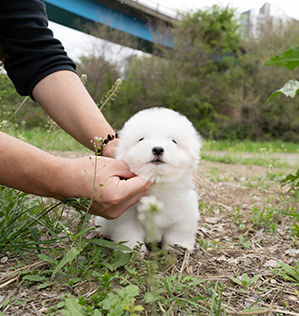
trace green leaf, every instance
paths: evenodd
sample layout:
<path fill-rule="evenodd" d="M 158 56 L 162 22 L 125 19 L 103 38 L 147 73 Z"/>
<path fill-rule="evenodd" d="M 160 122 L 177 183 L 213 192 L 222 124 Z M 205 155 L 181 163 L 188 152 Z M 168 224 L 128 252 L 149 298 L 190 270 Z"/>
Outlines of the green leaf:
<path fill-rule="evenodd" d="M 253 276 L 253 277 L 250 281 L 250 283 L 249 281 L 250 285 L 255 284 L 253 283 L 257 283 L 255 282 L 259 279 L 259 275 L 257 275 Z"/>
<path fill-rule="evenodd" d="M 114 271 L 115 269 L 114 268 L 110 263 L 106 262 L 102 262 L 102 265 L 109 269 L 110 271 Z"/>
<path fill-rule="evenodd" d="M 74 241 L 74 237 L 72 233 L 67 226 L 66 226 L 61 222 L 59 220 L 58 224 L 61 225 L 68 238 L 72 241 Z"/>
<path fill-rule="evenodd" d="M 81 250 L 75 247 L 69 250 L 65 256 L 56 267 L 52 274 L 52 279 L 58 271 L 65 265 L 68 263 L 70 263 L 80 254 Z"/>
<path fill-rule="evenodd" d="M 64 306 L 64 301 L 60 301 L 62 302 L 59 302 L 56 306 L 57 309 L 63 308 Z"/>
<path fill-rule="evenodd" d="M 39 254 L 38 257 L 42 260 L 48 263 L 55 265 L 57 264 L 57 261 L 48 256 L 43 254 Z"/>
<path fill-rule="evenodd" d="M 272 58 L 264 64 L 267 66 L 270 65 L 274 65 L 273 64 L 279 67 L 283 65 L 285 67 L 292 71 L 298 66 L 299 66 L 299 47 L 295 47 L 293 48 L 288 50 L 280 53 L 280 54 Z"/>
<path fill-rule="evenodd" d="M 229 277 L 233 282 L 241 286 L 243 285 L 242 281 L 237 278 L 231 277 Z"/>
<path fill-rule="evenodd" d="M 77 234 L 74 236 L 73 235 L 74 240 L 76 240 L 80 237 L 84 235 L 86 233 L 91 230 L 93 230 L 96 228 L 94 227 L 89 227 L 81 231 Z"/>
<path fill-rule="evenodd" d="M 261 314 L 265 314 L 268 310 L 269 309 L 257 308 L 251 308 L 253 309 L 248 309 L 240 311 L 243 313 L 248 312 L 255 312 L 257 313 L 249 314 L 250 315 Z"/>
<path fill-rule="evenodd" d="M 284 94 L 285 96 L 294 98 L 295 96 L 299 91 L 299 82 L 295 80 L 289 80 L 281 89 L 274 92 L 267 100 L 268 101 L 277 96 L 277 95 Z"/>
<path fill-rule="evenodd" d="M 242 274 L 241 278 L 242 282 L 242 283 L 244 286 L 248 286 L 249 282 L 249 279 L 247 274 Z"/>
<path fill-rule="evenodd" d="M 96 246 L 93 252 L 92 257 L 92 261 L 99 261 L 101 257 L 102 253 L 103 247 L 99 246 Z"/>
<path fill-rule="evenodd" d="M 48 283 L 43 283 L 37 286 L 38 289 L 43 289 L 48 287 L 51 285 Z"/>
<path fill-rule="evenodd" d="M 285 183 L 290 182 L 294 183 L 298 181 L 299 183 L 299 168 L 296 173 L 294 175 L 292 174 L 287 175 L 280 183 L 283 184 L 287 184 Z"/>
<path fill-rule="evenodd" d="M 139 294 L 139 290 L 138 286 L 131 284 L 124 288 L 118 289 L 115 291 L 116 293 L 112 292 L 108 293 L 107 297 L 102 301 L 102 305 L 103 309 L 108 310 L 109 310 L 109 315 L 111 314 L 112 315 L 117 314 L 114 315 L 121 315 L 122 314 L 115 313 L 119 310 L 123 311 L 124 307 L 129 304 L 133 301 L 134 302 L 135 301 L 135 297 Z"/>
<path fill-rule="evenodd" d="M 85 241 L 88 243 L 89 243 L 104 247 L 105 247 L 116 250 L 126 251 L 131 252 L 132 250 L 128 247 L 124 245 L 120 244 L 116 244 L 110 241 L 103 239 L 89 239 Z"/>
<path fill-rule="evenodd" d="M 102 316 L 103 314 L 97 309 L 95 310 L 94 311 L 94 312 L 92 316 Z"/>
<path fill-rule="evenodd" d="M 60 315 L 65 316 L 72 316 L 71 313 L 66 310 L 61 310 L 60 313 Z"/>
<path fill-rule="evenodd" d="M 132 309 L 133 312 L 138 311 L 142 311 L 145 309 L 140 305 L 136 305 L 138 306 L 134 306 L 133 311 Z"/>
<path fill-rule="evenodd" d="M 118 303 L 118 304 L 107 310 L 109 310 L 109 311 L 107 315 L 108 316 L 117 316 L 124 315 L 123 310 L 124 312 L 124 304 L 122 303 Z"/>
<path fill-rule="evenodd" d="M 279 95 L 284 94 L 279 90 L 276 91 L 270 95 L 270 96 L 266 101 L 266 102 L 269 101 L 275 97 Z"/>
<path fill-rule="evenodd" d="M 102 306 L 104 310 L 109 310 L 113 305 L 113 307 L 117 304 L 122 304 L 122 311 L 125 304 L 123 304 L 120 300 L 119 295 L 112 292 L 110 292 L 102 302 Z"/>
<path fill-rule="evenodd" d="M 285 270 L 285 272 L 293 278 L 299 282 L 299 274 L 294 271 L 292 267 L 288 265 L 278 261 L 277 263 Z"/>
<path fill-rule="evenodd" d="M 67 315 L 74 316 L 86 316 L 85 310 L 84 307 L 77 302 L 77 299 L 73 298 L 67 298 L 69 299 L 65 299 L 64 306 L 66 310 L 60 311 L 61 314 L 65 316 L 69 316 Z"/>
<path fill-rule="evenodd" d="M 10 298 L 7 298 L 2 304 L 2 308 L 5 309 L 5 308 L 10 302 Z"/>
<path fill-rule="evenodd" d="M 110 263 L 113 269 L 114 270 L 118 269 L 118 268 L 127 264 L 130 260 L 132 256 L 132 254 L 130 253 L 125 253 L 121 251 L 117 251 L 115 255 L 115 256 Z"/>
<path fill-rule="evenodd" d="M 47 280 L 44 278 L 46 277 L 42 277 L 38 275 L 25 275 L 23 278 L 23 280 L 28 280 L 32 282 L 38 282 Z"/>
<path fill-rule="evenodd" d="M 164 289 L 156 289 L 150 292 L 146 292 L 144 298 L 145 302 L 148 303 L 153 303 L 161 299 L 162 298 L 161 295 L 164 291 Z"/>
<path fill-rule="evenodd" d="M 139 290 L 138 286 L 132 284 L 128 285 L 125 289 L 126 297 L 130 299 L 130 301 L 132 297 L 133 298 L 139 294 Z"/>
<path fill-rule="evenodd" d="M 296 281 L 295 279 L 291 277 L 283 271 L 280 271 L 280 275 L 282 276 L 285 281 L 293 282 L 297 282 Z"/>
<path fill-rule="evenodd" d="M 115 305 L 115 303 L 119 301 L 119 296 L 116 294 L 112 292 L 108 293 L 106 297 L 102 302 L 103 309 L 108 310 L 109 310 L 110 307 Z"/>

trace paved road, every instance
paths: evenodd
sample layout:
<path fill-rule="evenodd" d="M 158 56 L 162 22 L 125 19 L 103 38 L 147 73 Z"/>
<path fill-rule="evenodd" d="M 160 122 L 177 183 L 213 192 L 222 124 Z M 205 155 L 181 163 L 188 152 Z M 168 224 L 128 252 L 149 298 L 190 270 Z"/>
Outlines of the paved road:
<path fill-rule="evenodd" d="M 254 154 L 242 152 L 236 152 L 216 151 L 202 151 L 202 153 L 211 156 L 222 156 L 220 157 L 236 155 L 237 157 L 250 158 L 262 157 L 261 153 Z M 282 162 L 285 162 L 291 165 L 298 166 L 299 168 L 299 154 L 295 153 L 274 153 L 269 156 L 272 158 L 278 159 Z"/>

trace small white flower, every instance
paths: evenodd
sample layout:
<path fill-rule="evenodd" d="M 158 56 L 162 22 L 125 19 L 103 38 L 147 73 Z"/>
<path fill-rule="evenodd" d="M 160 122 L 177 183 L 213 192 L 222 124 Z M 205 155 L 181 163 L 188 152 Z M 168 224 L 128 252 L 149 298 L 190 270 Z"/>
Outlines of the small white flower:
<path fill-rule="evenodd" d="M 118 78 L 115 83 L 116 83 L 116 85 L 122 84 L 122 79 Z"/>
<path fill-rule="evenodd" d="M 143 213 L 139 213 L 138 216 L 139 221 L 143 223 L 146 222 L 147 218 L 146 220 L 146 215 Z"/>
<path fill-rule="evenodd" d="M 158 213 L 162 211 L 164 206 L 162 202 L 158 201 L 156 197 L 154 196 L 146 196 L 142 198 L 141 197 L 140 203 L 138 206 L 138 211 L 141 212 L 147 212 Z"/>
<path fill-rule="evenodd" d="M 81 80 L 84 86 L 85 84 L 86 86 L 87 80 L 87 75 L 86 74 L 82 74 L 81 76 Z"/>
<path fill-rule="evenodd" d="M 152 196 L 146 196 L 142 198 L 141 197 L 140 203 L 137 208 L 138 212 L 138 218 L 144 225 L 148 226 L 152 226 L 156 221 L 156 216 L 160 213 L 161 213 L 164 207 L 164 205 L 162 202 L 158 201 L 156 197 Z"/>
<path fill-rule="evenodd" d="M 103 141 L 103 138 L 96 136 L 94 138 L 97 143 L 99 143 Z"/>

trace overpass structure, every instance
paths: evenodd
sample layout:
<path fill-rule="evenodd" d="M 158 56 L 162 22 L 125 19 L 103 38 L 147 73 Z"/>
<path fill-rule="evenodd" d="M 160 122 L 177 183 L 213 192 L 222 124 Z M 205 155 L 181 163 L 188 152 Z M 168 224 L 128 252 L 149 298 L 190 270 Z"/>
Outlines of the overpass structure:
<path fill-rule="evenodd" d="M 154 50 L 154 44 L 158 44 L 164 47 L 169 48 L 173 47 L 173 41 L 169 31 L 177 19 L 174 11 L 168 13 L 160 12 L 159 7 L 153 8 L 140 4 L 137 0 L 48 0 L 42 0 L 46 3 L 49 20 L 74 29 L 85 32 L 122 45 L 132 47 L 152 54 Z M 104 27 L 106 32 L 92 33 L 92 28 L 86 28 L 87 24 L 97 24 L 104 29 Z"/>

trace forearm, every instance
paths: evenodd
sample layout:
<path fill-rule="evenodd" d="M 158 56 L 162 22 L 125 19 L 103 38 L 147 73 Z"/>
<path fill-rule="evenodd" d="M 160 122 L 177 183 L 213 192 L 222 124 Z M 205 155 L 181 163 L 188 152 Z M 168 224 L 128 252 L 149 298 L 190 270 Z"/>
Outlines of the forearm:
<path fill-rule="evenodd" d="M 94 150 L 93 144 L 91 142 L 95 136 L 101 137 L 105 137 L 110 133 L 114 133 L 113 129 L 108 123 L 87 91 L 78 76 L 74 73 L 70 71 L 59 71 L 46 77 L 37 84 L 32 92 L 35 99 L 45 110 L 64 130 L 89 149 Z M 105 153 L 109 156 L 113 156 L 113 150 L 109 150 L 115 146 L 111 142 L 107 146 Z"/>
<path fill-rule="evenodd" d="M 63 164 L 63 159 L 51 155 L 39 149 L 12 137 L 4 133 L 0 132 L 0 184 L 21 190 L 22 191 L 42 196 L 54 197 L 58 199 L 63 199 L 58 188 L 61 177 L 61 167 Z"/>
<path fill-rule="evenodd" d="M 42 196 L 51 197 L 61 200 L 68 198 L 74 198 L 83 197 L 94 200 L 89 211 L 90 213 L 108 218 L 115 218 L 119 216 L 127 209 L 134 204 L 138 202 L 140 198 L 146 194 L 146 191 L 150 184 L 141 178 L 137 177 L 132 174 L 124 163 L 110 158 L 85 157 L 76 159 L 65 159 L 53 156 L 39 149 L 1 132 L 0 133 L 0 185 L 4 185 L 29 193 Z"/>

